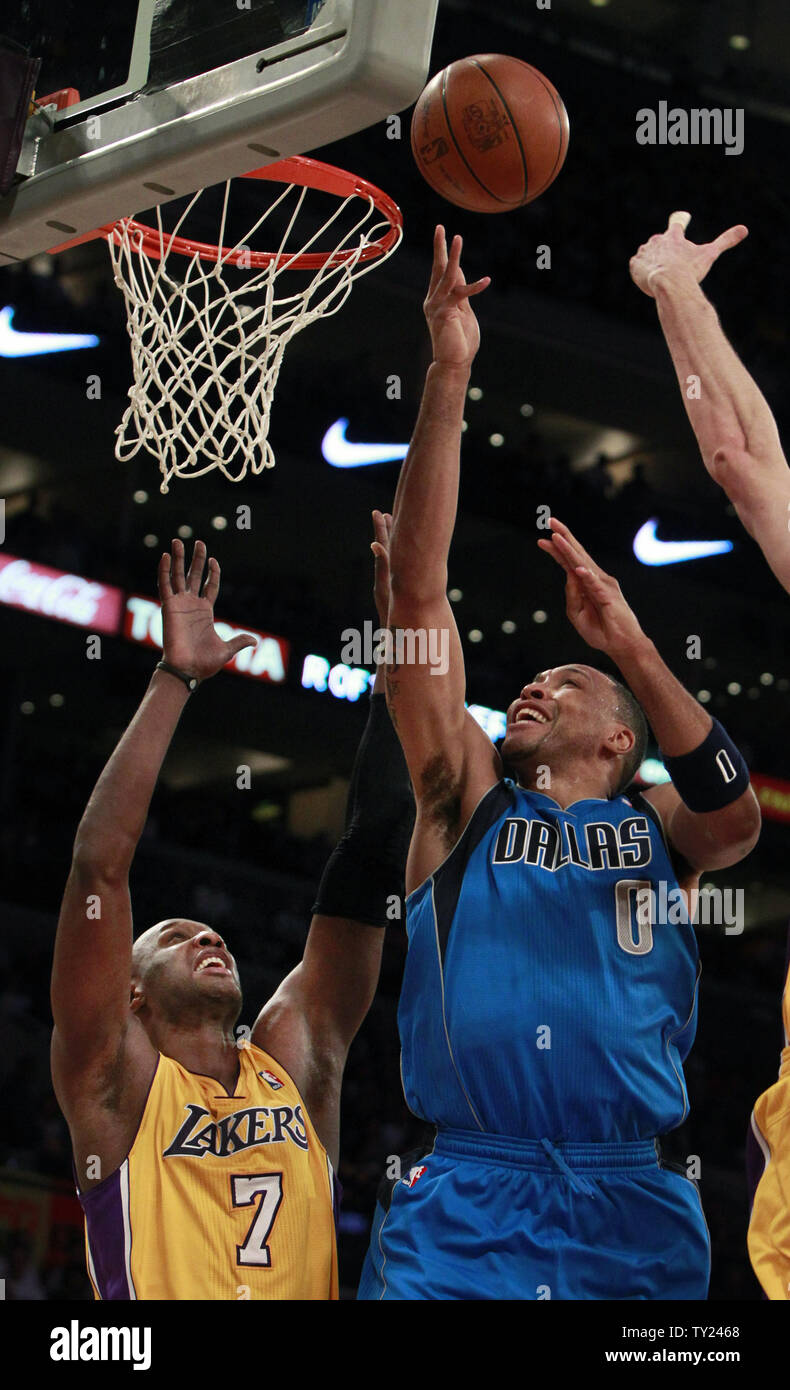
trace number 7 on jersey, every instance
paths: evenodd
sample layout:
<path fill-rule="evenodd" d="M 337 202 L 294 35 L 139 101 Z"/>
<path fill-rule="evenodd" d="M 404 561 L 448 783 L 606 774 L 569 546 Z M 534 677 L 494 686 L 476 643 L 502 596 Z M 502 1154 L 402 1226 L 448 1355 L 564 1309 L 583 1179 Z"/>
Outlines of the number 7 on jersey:
<path fill-rule="evenodd" d="M 282 1188 L 282 1172 L 240 1176 L 236 1175 L 231 1177 L 231 1189 L 234 1208 L 253 1205 L 259 1196 L 260 1202 L 243 1244 L 237 1247 L 237 1261 L 239 1265 L 262 1267 L 267 1268 L 271 1266 L 271 1254 L 267 1242 L 283 1199 Z"/>

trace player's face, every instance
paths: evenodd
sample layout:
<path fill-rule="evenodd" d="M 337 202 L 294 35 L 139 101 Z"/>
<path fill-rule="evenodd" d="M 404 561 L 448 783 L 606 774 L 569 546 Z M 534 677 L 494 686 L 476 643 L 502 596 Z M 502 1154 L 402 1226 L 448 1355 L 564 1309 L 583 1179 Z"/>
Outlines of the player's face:
<path fill-rule="evenodd" d="M 542 672 L 524 687 L 507 712 L 506 736 L 501 747 L 502 756 L 513 763 L 528 758 L 537 750 L 545 757 L 553 750 L 590 743 L 594 745 L 612 718 L 612 684 L 604 674 L 588 666 L 567 665 Z"/>
<path fill-rule="evenodd" d="M 154 926 L 135 943 L 135 972 L 147 994 L 153 994 L 171 999 L 189 997 L 196 998 L 237 1000 L 241 998 L 240 982 L 235 961 L 220 935 L 205 925 L 183 919 L 170 919 Z"/>

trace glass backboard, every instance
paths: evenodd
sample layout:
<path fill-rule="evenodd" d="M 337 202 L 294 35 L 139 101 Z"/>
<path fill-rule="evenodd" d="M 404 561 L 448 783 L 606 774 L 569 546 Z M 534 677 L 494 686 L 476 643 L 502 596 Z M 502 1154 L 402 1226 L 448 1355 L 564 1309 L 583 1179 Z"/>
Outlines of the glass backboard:
<path fill-rule="evenodd" d="M 112 6 L 95 7 L 78 0 L 24 0 L 4 31 L 42 61 L 37 97 L 69 87 L 79 91 L 80 103 L 33 115 L 27 125 L 16 184 L 0 202 L 0 264 L 23 260 L 121 218 L 288 156 L 309 153 L 399 112 L 418 98 L 427 78 L 438 0 L 238 0 L 218 7 L 215 0 L 113 0 Z"/>

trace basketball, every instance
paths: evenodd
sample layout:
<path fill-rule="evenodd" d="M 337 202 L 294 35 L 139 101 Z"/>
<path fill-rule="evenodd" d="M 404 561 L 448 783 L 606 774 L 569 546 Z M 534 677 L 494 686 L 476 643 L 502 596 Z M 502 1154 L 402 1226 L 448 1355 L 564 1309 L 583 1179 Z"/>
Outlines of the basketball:
<path fill-rule="evenodd" d="M 550 186 L 564 164 L 569 140 L 569 120 L 563 101 L 552 84 L 540 71 L 518 58 L 497 54 L 471 56 L 454 62 L 435 75 L 418 100 L 411 125 L 412 150 L 421 174 L 435 191 L 453 204 L 471 211 L 485 213 L 507 212 L 535 200 Z"/>

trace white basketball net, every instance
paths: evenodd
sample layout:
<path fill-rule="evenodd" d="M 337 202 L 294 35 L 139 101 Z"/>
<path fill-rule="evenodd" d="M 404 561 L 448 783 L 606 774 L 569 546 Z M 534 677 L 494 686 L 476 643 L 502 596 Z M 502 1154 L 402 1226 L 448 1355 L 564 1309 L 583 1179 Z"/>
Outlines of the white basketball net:
<path fill-rule="evenodd" d="M 275 464 L 268 437 L 272 399 L 287 343 L 318 318 L 340 311 L 356 280 L 394 252 L 403 234 L 378 259 L 360 260 L 366 248 L 385 234 L 391 225 L 370 198 L 352 192 L 298 251 L 284 249 L 309 189 L 289 183 L 243 238 L 212 261 L 202 261 L 197 253 L 188 258 L 171 251 L 172 241 L 205 190 L 195 193 L 172 232 L 163 230 L 160 209 L 156 209 L 159 259 L 147 255 L 140 232 L 122 220 L 109 240 L 114 277 L 125 298 L 133 363 L 134 385 L 129 389 L 130 403 L 117 430 L 116 457 L 125 463 L 143 448 L 159 460 L 162 493 L 167 493 L 171 477 L 195 478 L 217 469 L 234 483 Z M 363 212 L 335 247 L 335 256 L 315 272 L 298 271 L 300 278 L 310 277 L 306 287 L 293 291 L 294 260 L 314 247 L 355 200 Z M 296 191 L 296 200 L 272 262 L 265 268 L 248 270 L 249 241 L 269 217 Z M 232 287 L 226 280 L 230 254 L 241 252 L 245 281 Z M 222 248 L 231 182 L 226 183 L 218 247 Z M 291 288 L 280 276 L 291 270 Z"/>

